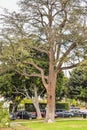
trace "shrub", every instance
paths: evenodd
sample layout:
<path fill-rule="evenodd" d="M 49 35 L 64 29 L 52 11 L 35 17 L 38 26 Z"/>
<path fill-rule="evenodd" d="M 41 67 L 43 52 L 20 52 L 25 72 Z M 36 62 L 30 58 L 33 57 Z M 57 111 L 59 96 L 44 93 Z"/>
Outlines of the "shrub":
<path fill-rule="evenodd" d="M 56 109 L 62 109 L 69 110 L 70 106 L 69 103 L 63 103 L 59 102 L 61 103 L 56 103 Z M 25 103 L 25 110 L 31 112 L 35 111 L 35 108 L 33 104 L 31 103 Z M 40 109 L 45 109 L 47 104 L 45 103 L 39 103 Z"/>
<path fill-rule="evenodd" d="M 69 103 L 56 103 L 56 109 L 64 109 L 69 110 L 70 107 Z"/>
<path fill-rule="evenodd" d="M 10 122 L 9 113 L 7 108 L 3 108 L 3 106 L 2 108 L 3 104 L 0 104 L 0 127 L 9 127 L 10 126 Z"/>

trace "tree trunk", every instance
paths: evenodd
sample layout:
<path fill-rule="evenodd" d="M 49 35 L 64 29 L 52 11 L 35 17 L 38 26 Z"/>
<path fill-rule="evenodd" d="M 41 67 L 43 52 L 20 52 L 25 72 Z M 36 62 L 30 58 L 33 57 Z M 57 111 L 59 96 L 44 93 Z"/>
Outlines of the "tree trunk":
<path fill-rule="evenodd" d="M 37 118 L 40 119 L 42 118 L 39 105 L 37 92 L 37 88 L 35 84 L 34 89 L 35 100 L 33 102 L 34 105 L 37 113 Z"/>
<path fill-rule="evenodd" d="M 17 112 L 16 111 L 16 109 L 18 105 L 17 103 L 13 103 L 12 112 L 13 113 Z"/>
<path fill-rule="evenodd" d="M 41 112 L 40 113 L 39 103 L 37 102 L 35 102 L 33 103 L 37 113 L 37 119 L 42 119 Z"/>
<path fill-rule="evenodd" d="M 54 122 L 55 116 L 55 96 L 56 82 L 56 77 L 57 77 L 54 67 L 54 58 L 53 49 L 51 48 L 49 55 L 49 61 L 50 59 L 49 66 L 49 77 L 48 82 L 49 80 L 47 90 L 47 103 L 46 118 L 46 122 Z"/>
<path fill-rule="evenodd" d="M 31 98 L 28 93 L 25 87 L 27 99 L 28 97 L 32 102 L 35 108 L 37 114 L 37 118 L 40 119 L 42 118 L 39 106 L 38 96 L 37 92 L 37 88 L 35 84 L 34 87 L 34 98 Z"/>
<path fill-rule="evenodd" d="M 47 92 L 47 104 L 46 117 L 46 122 L 54 122 L 55 116 L 55 90 L 56 86 L 54 80 L 55 80 L 53 76 L 53 80 L 51 81 L 50 81 Z"/>

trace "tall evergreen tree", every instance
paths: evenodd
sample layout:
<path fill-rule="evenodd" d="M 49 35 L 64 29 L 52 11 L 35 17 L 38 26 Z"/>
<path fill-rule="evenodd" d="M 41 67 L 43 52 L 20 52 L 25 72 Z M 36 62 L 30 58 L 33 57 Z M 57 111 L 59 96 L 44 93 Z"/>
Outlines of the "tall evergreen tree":
<path fill-rule="evenodd" d="M 86 67 L 87 62 L 86 64 L 87 60 L 86 62 L 84 62 L 81 64 L 82 65 L 76 68 L 71 72 L 70 77 L 68 83 L 68 89 L 66 90 L 68 90 L 67 94 L 68 92 L 68 97 L 82 100 L 83 101 L 87 102 L 87 65 Z M 84 67 L 84 63 L 86 63 L 85 65 Z"/>
<path fill-rule="evenodd" d="M 18 62 L 19 58 L 21 58 L 20 63 L 25 66 L 32 67 L 36 70 L 38 70 L 31 74 L 31 72 L 27 72 L 27 67 L 21 72 L 26 75 L 28 74 L 28 76 L 41 77 L 42 81 L 43 84 L 47 92 L 47 104 L 46 121 L 48 122 L 52 122 L 54 121 L 55 111 L 55 98 L 56 82 L 58 77 L 61 70 L 69 69 L 74 67 L 78 65 L 80 61 L 87 56 L 85 52 L 86 52 L 87 45 L 87 29 L 86 20 L 87 2 L 84 0 L 76 0 L 78 1 L 70 0 L 21 0 L 19 3 L 20 9 L 21 9 L 19 13 L 14 12 L 12 13 L 6 12 L 5 15 L 2 15 L 1 20 L 3 20 L 3 28 L 1 32 L 2 38 L 4 37 L 4 43 L 7 43 L 12 45 L 12 43 L 16 42 L 20 43 L 21 48 L 20 51 L 17 49 L 20 53 L 18 55 L 19 57 L 18 59 L 14 58 L 16 57 L 14 47 L 13 48 L 13 56 L 11 57 L 8 56 L 9 61 L 11 61 L 11 63 L 18 64 Z M 33 60 L 33 55 L 32 50 L 36 50 L 41 53 L 46 55 L 48 58 L 48 73 L 46 73 L 45 68 L 44 66 L 41 66 L 42 62 L 43 61 L 38 59 L 41 57 L 39 57 Z M 30 42 L 29 37 L 33 37 L 35 42 Z M 26 45 L 26 47 L 22 46 L 22 42 L 23 43 Z M 29 59 L 24 58 L 25 56 Z M 23 59 L 21 57 L 24 56 Z M 7 64 L 7 62 L 4 63 Z"/>

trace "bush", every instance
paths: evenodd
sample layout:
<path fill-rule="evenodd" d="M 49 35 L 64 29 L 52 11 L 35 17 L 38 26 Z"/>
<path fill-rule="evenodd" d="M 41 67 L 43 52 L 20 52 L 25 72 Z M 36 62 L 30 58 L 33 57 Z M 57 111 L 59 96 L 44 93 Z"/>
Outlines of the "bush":
<path fill-rule="evenodd" d="M 70 106 L 69 103 L 56 103 L 56 109 L 64 109 L 69 110 Z M 32 112 L 36 111 L 34 105 L 31 103 L 25 103 L 25 110 L 31 112 Z M 40 109 L 45 109 L 47 104 L 45 103 L 39 103 Z"/>
<path fill-rule="evenodd" d="M 25 103 L 25 110 L 31 112 L 37 111 L 36 110 L 34 106 L 33 103 Z M 46 103 L 39 103 L 40 110 L 41 109 L 45 109 L 46 107 Z"/>
<path fill-rule="evenodd" d="M 56 103 L 56 109 L 62 109 L 69 110 L 70 106 L 69 103 Z"/>
<path fill-rule="evenodd" d="M 0 127 L 9 127 L 10 125 L 10 121 L 8 109 L 2 107 L 3 105 L 4 104 L 0 104 Z"/>

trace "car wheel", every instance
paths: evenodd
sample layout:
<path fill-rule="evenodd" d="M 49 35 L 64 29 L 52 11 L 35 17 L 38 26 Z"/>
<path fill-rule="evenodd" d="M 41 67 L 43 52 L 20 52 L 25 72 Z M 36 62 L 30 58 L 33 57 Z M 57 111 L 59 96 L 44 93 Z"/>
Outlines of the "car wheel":
<path fill-rule="evenodd" d="M 29 117 L 29 120 L 33 119 L 31 118 L 33 117 Z"/>
<path fill-rule="evenodd" d="M 20 119 L 20 116 L 18 116 L 17 119 Z"/>

